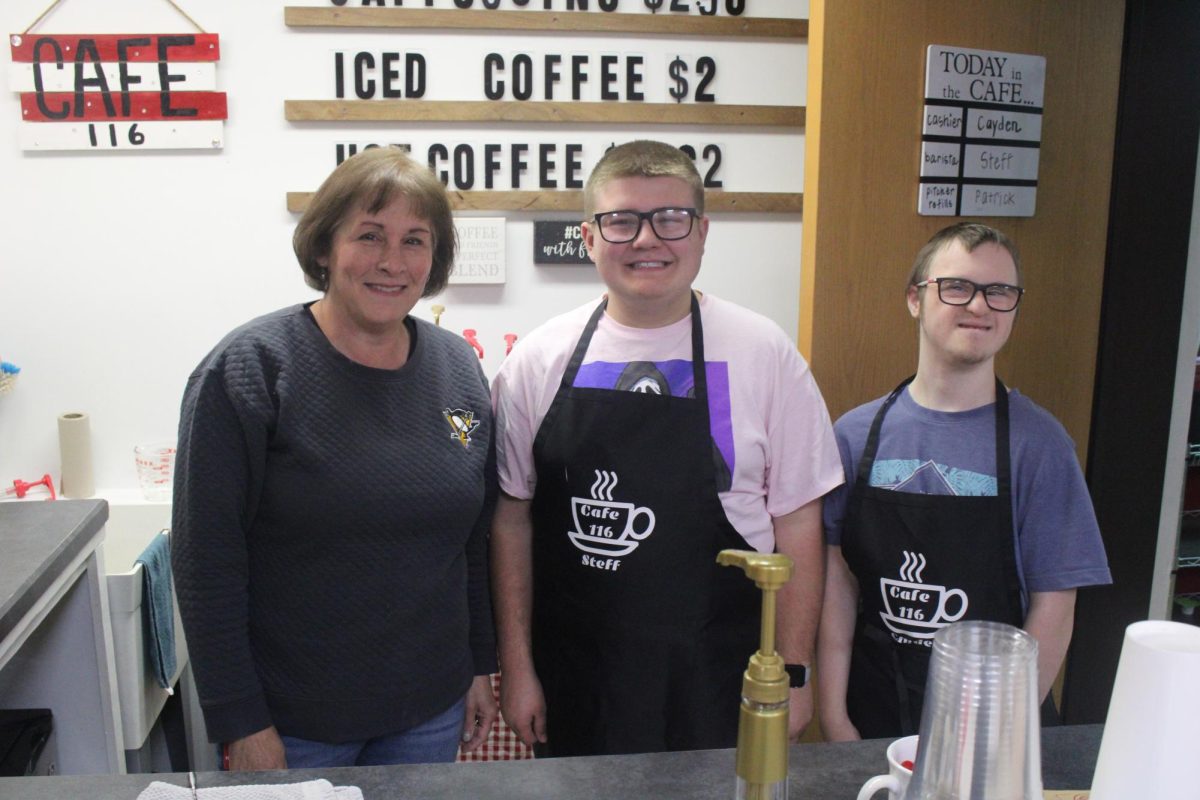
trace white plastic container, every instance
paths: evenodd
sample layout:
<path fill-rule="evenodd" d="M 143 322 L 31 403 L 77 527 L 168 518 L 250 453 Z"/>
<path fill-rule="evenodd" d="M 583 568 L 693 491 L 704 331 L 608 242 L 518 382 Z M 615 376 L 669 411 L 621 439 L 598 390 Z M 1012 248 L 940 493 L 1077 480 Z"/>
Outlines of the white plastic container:
<path fill-rule="evenodd" d="M 143 634 L 143 566 L 134 562 L 155 536 L 170 525 L 170 504 L 149 502 L 115 503 L 111 502 L 103 547 L 114 653 L 125 750 L 138 750 L 144 744 L 168 697 L 167 691 L 159 686 L 145 654 Z M 187 652 L 177 603 L 173 603 L 174 613 L 176 668 L 170 682 L 174 685 L 187 663 Z"/>
<path fill-rule="evenodd" d="M 1092 784 L 1091 797 L 1101 800 L 1122 800 L 1139 797 L 1157 800 L 1194 800 L 1197 796 L 1196 747 L 1200 732 L 1200 631 L 1193 625 L 1171 621 L 1149 620 L 1134 622 L 1126 629 Z"/>

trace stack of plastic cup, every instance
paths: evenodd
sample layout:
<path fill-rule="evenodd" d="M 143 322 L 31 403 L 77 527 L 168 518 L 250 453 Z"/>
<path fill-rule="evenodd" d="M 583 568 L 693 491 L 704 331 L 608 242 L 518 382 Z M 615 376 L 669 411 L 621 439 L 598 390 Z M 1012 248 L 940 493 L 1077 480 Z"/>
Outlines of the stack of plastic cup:
<path fill-rule="evenodd" d="M 1041 800 L 1040 725 L 1037 668 L 1037 644 L 1033 637 L 1018 628 L 1000 623 L 973 621 L 952 624 L 938 631 L 934 639 L 920 729 L 921 744 L 904 800 Z"/>
<path fill-rule="evenodd" d="M 137 444 L 134 449 L 137 476 L 144 498 L 151 501 L 160 501 L 172 499 L 174 465 L 176 448 L 175 441 Z"/>

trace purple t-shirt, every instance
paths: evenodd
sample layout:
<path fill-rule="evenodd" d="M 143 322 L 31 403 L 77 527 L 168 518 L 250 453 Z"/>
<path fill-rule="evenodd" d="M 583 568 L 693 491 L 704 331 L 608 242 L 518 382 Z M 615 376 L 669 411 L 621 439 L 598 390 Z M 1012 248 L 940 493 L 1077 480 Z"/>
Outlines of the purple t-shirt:
<path fill-rule="evenodd" d="M 1014 541 L 1023 593 L 1053 591 L 1112 583 L 1105 552 L 1089 494 L 1069 436 L 1058 420 L 1014 389 L 1009 394 L 1010 437 L 1013 489 Z M 870 478 L 871 485 L 912 493 L 954 495 L 993 496 L 997 494 L 994 403 L 964 412 L 939 412 L 917 405 L 906 388 L 886 415 L 880 436 L 880 443 Z M 823 510 L 827 544 L 840 545 L 846 507 L 870 426 L 884 399 L 880 398 L 847 413 L 833 426 L 848 482 L 826 496 Z"/>

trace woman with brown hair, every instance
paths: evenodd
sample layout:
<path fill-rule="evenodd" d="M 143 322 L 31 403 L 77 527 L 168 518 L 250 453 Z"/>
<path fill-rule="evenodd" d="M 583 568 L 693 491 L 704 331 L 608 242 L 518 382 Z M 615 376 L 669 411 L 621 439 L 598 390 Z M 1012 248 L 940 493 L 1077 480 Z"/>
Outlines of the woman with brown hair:
<path fill-rule="evenodd" d="M 470 347 L 458 337 L 410 315 L 416 301 L 445 287 L 457 247 L 448 196 L 432 173 L 397 149 L 370 149 L 343 162 L 323 183 L 295 230 L 293 245 L 307 283 L 323 297 L 257 318 L 227 335 L 190 375 L 182 404 L 173 513 L 173 570 L 189 648 L 210 739 L 225 743 L 231 770 L 453 760 L 460 744 L 469 751 L 481 744 L 497 712 L 487 675 L 497 670 L 487 574 L 486 536 L 497 483 L 487 382 Z"/>

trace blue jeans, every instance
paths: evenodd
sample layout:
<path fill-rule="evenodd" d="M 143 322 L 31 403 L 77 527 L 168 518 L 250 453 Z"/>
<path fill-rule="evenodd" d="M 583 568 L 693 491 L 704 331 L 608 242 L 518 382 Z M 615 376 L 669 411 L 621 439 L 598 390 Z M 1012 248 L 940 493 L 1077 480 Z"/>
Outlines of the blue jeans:
<path fill-rule="evenodd" d="M 364 740 L 341 743 L 328 743 L 302 739 L 285 735 L 281 737 L 285 748 L 288 768 L 299 768 L 453 762 L 457 755 L 464 723 L 465 703 L 464 697 L 448 709 L 429 720 L 407 731 Z"/>

